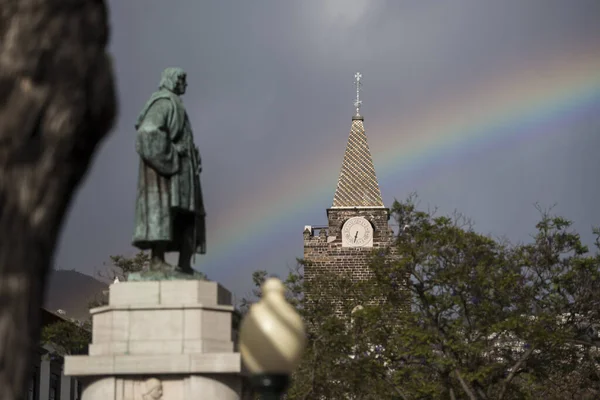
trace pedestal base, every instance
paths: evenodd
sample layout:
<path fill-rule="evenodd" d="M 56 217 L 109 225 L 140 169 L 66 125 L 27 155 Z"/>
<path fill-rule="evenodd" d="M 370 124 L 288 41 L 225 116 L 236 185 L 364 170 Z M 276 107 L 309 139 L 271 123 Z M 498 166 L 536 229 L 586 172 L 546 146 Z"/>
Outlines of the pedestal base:
<path fill-rule="evenodd" d="M 87 377 L 82 379 L 84 387 L 81 399 L 88 400 L 157 400 L 161 399 L 176 400 L 186 400 L 199 398 L 211 400 L 240 400 L 240 378 L 229 375 L 217 375 L 205 376 L 199 375 L 177 376 L 162 376 L 158 375 L 151 377 Z"/>
<path fill-rule="evenodd" d="M 217 283 L 193 279 L 160 281 L 122 282 L 110 285 L 109 305 L 92 309 L 92 343 L 87 356 L 70 356 L 65 358 L 65 374 L 79 377 L 85 385 L 82 400 L 156 400 L 160 399 L 179 400 L 198 398 L 233 400 L 239 400 L 241 395 L 241 355 L 234 352 L 231 321 L 233 309 L 230 293 Z"/>

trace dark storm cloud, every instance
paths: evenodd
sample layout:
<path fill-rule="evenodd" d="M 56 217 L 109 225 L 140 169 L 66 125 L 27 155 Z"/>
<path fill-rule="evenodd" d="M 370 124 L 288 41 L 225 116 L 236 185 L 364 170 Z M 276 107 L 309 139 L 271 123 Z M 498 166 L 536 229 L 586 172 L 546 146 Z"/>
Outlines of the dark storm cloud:
<path fill-rule="evenodd" d="M 223 215 L 266 184 L 279 184 L 281 170 L 313 161 L 321 148 L 339 148 L 339 165 L 348 135 L 353 96 L 352 77 L 356 70 L 363 72 L 365 84 L 363 97 L 367 128 L 428 108 L 435 99 L 451 99 L 463 89 L 475 87 L 495 77 L 515 75 L 554 54 L 569 54 L 569 50 L 600 42 L 600 2 L 559 0 L 483 2 L 477 0 L 461 1 L 333 0 L 204 2 L 143 0 L 109 1 L 113 32 L 111 45 L 119 88 L 120 112 L 117 126 L 98 154 L 93 169 L 75 201 L 62 237 L 56 266 L 90 272 L 112 254 L 129 253 L 138 159 L 133 149 L 133 123 L 142 105 L 156 86 L 163 67 L 179 65 L 188 72 L 190 86 L 184 98 L 204 161 L 203 184 L 209 216 L 209 237 L 219 223 L 214 216 Z M 401 175 L 404 181 L 386 181 L 382 188 L 386 202 L 417 190 L 424 201 L 442 206 L 444 213 L 456 208 L 474 217 L 481 230 L 525 238 L 536 216 L 533 201 L 564 204 L 564 210 L 587 230 L 586 220 L 600 220 L 588 198 L 597 197 L 594 171 L 600 167 L 596 157 L 599 109 L 556 129 L 570 131 L 559 140 L 489 152 L 444 167 L 424 182 Z M 264 246 L 242 260 L 241 265 L 207 266 L 210 275 L 240 294 L 247 290 L 251 272 L 261 267 L 282 272 L 301 252 L 301 228 L 306 224 L 324 222 L 328 202 L 301 212 L 302 218 L 286 232 L 273 232 L 279 250 L 265 254 L 273 240 L 265 237 Z M 369 138 L 377 166 L 377 149 L 381 149 L 381 138 L 371 129 Z M 335 172 L 326 172 L 333 176 L 331 197 L 335 188 Z"/>

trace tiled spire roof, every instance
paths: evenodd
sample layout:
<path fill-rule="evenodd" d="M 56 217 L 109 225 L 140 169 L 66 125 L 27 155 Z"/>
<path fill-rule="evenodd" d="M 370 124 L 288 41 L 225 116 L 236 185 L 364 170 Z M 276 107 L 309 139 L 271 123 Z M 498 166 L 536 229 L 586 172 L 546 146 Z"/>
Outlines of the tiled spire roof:
<path fill-rule="evenodd" d="M 364 120 L 362 116 L 357 115 L 352 118 L 352 125 L 336 190 L 334 197 L 332 208 L 351 208 L 358 207 L 367 208 L 384 207 L 379 186 L 367 140 L 364 125 Z"/>

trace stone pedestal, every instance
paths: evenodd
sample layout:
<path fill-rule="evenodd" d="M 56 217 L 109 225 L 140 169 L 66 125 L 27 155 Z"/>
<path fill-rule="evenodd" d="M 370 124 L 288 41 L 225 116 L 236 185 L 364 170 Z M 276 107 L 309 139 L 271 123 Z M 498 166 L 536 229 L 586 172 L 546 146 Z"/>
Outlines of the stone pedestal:
<path fill-rule="evenodd" d="M 235 353 L 232 338 L 232 304 L 231 293 L 215 282 L 192 280 L 169 280 L 171 281 L 121 282 L 110 286 L 109 305 L 92 309 L 93 327 L 92 343 L 87 356 L 68 356 L 65 361 L 65 374 L 80 378 L 84 384 L 83 400 L 157 400 L 161 399 L 184 400 L 197 398 L 227 400 L 239 400 L 241 395 L 241 358 L 239 353 Z"/>

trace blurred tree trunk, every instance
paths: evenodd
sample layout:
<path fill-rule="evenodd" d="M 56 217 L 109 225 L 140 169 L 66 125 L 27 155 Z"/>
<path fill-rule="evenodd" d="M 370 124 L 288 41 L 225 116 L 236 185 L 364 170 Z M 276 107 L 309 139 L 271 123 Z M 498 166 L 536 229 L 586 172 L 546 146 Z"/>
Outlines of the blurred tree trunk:
<path fill-rule="evenodd" d="M 112 126 L 116 107 L 111 65 L 106 50 L 108 39 L 107 11 L 103 0 L 0 0 L 0 400 L 20 399 L 26 394 L 32 350 L 39 344 L 40 328 L 40 314 L 47 274 L 50 269 L 60 229 L 72 197 L 85 174 L 97 145 Z"/>

